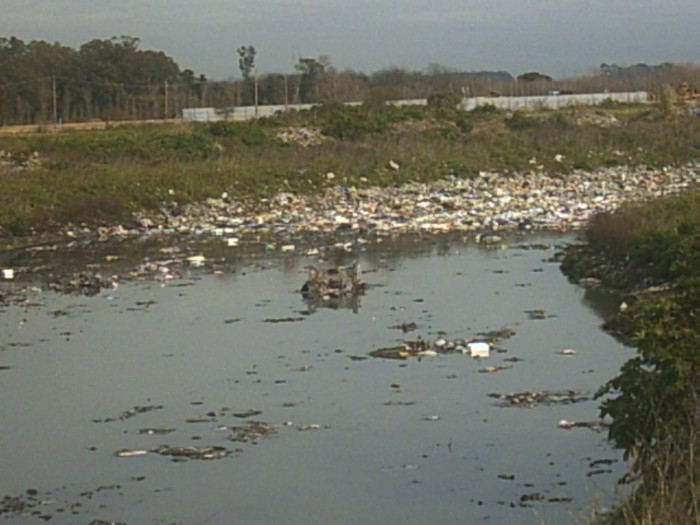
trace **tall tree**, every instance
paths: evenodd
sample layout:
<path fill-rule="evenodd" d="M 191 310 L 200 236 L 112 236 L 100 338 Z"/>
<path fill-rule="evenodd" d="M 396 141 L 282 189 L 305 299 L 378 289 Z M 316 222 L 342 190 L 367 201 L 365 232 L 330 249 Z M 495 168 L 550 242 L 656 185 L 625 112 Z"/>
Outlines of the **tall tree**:
<path fill-rule="evenodd" d="M 314 102 L 314 92 L 318 81 L 320 77 L 330 65 L 330 59 L 326 56 L 320 56 L 317 58 L 300 58 L 295 68 L 300 73 L 299 92 L 299 98 L 301 102 L 305 103 Z"/>
<path fill-rule="evenodd" d="M 237 51 L 239 55 L 239 67 L 242 73 L 244 80 L 247 84 L 251 77 L 253 77 L 252 96 L 252 101 L 256 108 L 256 115 L 257 117 L 258 95 L 258 79 L 255 73 L 255 63 L 256 49 L 251 45 L 246 46 L 241 46 Z"/>
<path fill-rule="evenodd" d="M 238 48 L 237 52 L 239 55 L 239 68 L 244 78 L 245 79 L 249 79 L 254 70 L 255 66 L 255 60 L 256 52 L 255 48 L 251 45 L 247 46 L 242 46 Z"/>

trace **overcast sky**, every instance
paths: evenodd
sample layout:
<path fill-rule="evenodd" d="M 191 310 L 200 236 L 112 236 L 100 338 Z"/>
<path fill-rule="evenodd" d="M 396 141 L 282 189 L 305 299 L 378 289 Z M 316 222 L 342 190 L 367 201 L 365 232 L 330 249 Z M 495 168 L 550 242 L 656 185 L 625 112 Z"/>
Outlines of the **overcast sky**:
<path fill-rule="evenodd" d="M 189 68 L 214 80 L 240 76 L 236 52 L 240 45 L 253 45 L 258 52 L 256 63 L 259 72 L 291 72 L 299 56 L 317 57 L 328 54 L 334 67 L 368 73 L 394 66 L 421 71 L 434 62 L 461 71 L 504 70 L 514 75 L 535 70 L 557 78 L 589 73 L 604 62 L 622 65 L 670 63 L 700 63 L 700 0 L 217 0 L 2 0 L 0 8 L 0 36 L 60 43 L 75 48 L 88 41 L 122 35 L 141 38 L 141 48 L 162 51 L 176 60 L 181 69 Z"/>

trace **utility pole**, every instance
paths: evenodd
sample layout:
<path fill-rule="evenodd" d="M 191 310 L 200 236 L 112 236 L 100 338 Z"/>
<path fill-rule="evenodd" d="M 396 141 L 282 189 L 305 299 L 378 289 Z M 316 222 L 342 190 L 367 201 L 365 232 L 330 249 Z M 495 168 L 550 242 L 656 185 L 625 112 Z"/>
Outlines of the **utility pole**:
<path fill-rule="evenodd" d="M 168 119 L 169 111 L 169 85 L 167 80 L 165 80 L 164 85 L 164 102 L 165 110 L 164 119 L 166 120 Z"/>
<path fill-rule="evenodd" d="M 259 103 L 258 94 L 259 96 L 258 87 L 258 75 L 256 70 L 254 70 L 254 95 L 255 113 L 255 117 L 257 120 L 258 116 L 258 109 Z"/>
<path fill-rule="evenodd" d="M 58 121 L 57 114 L 57 98 L 56 79 L 54 75 L 52 78 L 52 87 L 53 109 L 53 122 L 55 125 Z"/>

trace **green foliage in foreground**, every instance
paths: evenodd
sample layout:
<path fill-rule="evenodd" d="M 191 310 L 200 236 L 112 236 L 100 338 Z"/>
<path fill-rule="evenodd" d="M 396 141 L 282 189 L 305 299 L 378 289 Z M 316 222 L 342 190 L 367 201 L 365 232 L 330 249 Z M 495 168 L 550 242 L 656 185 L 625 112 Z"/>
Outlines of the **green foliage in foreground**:
<path fill-rule="evenodd" d="M 605 272 L 606 284 L 626 287 L 633 286 L 644 279 L 658 282 L 688 277 L 699 270 L 697 254 L 700 219 L 700 192 L 692 191 L 676 197 L 658 200 L 641 205 L 626 206 L 611 214 L 602 214 L 595 217 L 585 232 L 585 239 L 595 251 L 605 254 L 616 262 L 617 272 Z"/>
<path fill-rule="evenodd" d="M 572 170 L 615 165 L 672 165 L 698 160 L 700 119 L 689 117 L 671 121 L 660 117 L 648 106 L 612 110 L 620 124 L 609 128 L 588 121 L 586 115 L 600 115 L 600 110 L 577 108 L 528 114 L 503 112 L 488 107 L 469 112 L 457 110 L 438 97 L 428 106 L 397 107 L 375 101 L 352 107 L 331 104 L 247 123 L 225 121 L 203 124 L 170 124 L 114 127 L 103 131 L 70 131 L 21 135 L 0 135 L 0 148 L 10 155 L 0 162 L 0 238 L 53 230 L 67 223 L 92 225 L 128 221 L 133 211 L 144 209 L 157 210 L 163 201 L 183 204 L 227 192 L 235 199 L 269 198 L 280 191 L 304 193 L 318 192 L 329 184 L 354 185 L 394 185 L 412 181 L 427 182 L 450 175 L 466 178 L 486 169 L 506 174 L 534 169 L 529 159 L 535 158 L 544 171 L 564 176 Z M 278 141 L 277 131 L 290 128 L 321 130 L 323 143 L 309 146 Z M 398 171 L 385 168 L 392 160 L 402 167 Z M 337 175 L 331 183 L 326 175 L 330 170 Z"/>
<path fill-rule="evenodd" d="M 606 396 L 601 406 L 601 415 L 612 418 L 609 437 L 613 444 L 625 451 L 625 457 L 631 461 L 631 470 L 623 481 L 636 481 L 636 492 L 607 518 L 610 523 L 633 524 L 692 523 L 699 513 L 698 503 L 700 463 L 700 437 L 697 432 L 700 421 L 700 205 L 700 192 L 696 191 L 598 217 L 587 231 L 590 249 L 596 254 L 604 254 L 608 265 L 628 275 L 626 279 L 617 283 L 632 288 L 643 283 L 666 281 L 672 290 L 662 294 L 645 294 L 606 323 L 606 328 L 637 348 L 638 354 L 623 366 L 620 374 L 601 388 L 598 395 Z"/>

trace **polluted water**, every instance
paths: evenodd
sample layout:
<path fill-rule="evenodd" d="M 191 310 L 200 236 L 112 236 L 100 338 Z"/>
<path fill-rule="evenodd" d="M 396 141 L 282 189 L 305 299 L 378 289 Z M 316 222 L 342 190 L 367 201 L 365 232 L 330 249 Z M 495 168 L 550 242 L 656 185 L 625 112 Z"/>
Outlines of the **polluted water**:
<path fill-rule="evenodd" d="M 28 262 L 15 258 L 0 265 L 19 269 L 3 281 L 0 319 L 0 519 L 8 523 L 106 524 L 217 523 L 259 524 L 354 523 L 576 523 L 616 502 L 625 462 L 606 440 L 608 422 L 599 420 L 595 393 L 633 353 L 601 330 L 602 317 L 616 307 L 616 299 L 596 289 L 570 284 L 559 270 L 557 252 L 574 234 L 505 234 L 495 243 L 477 243 L 465 235 L 416 235 L 365 244 L 343 243 L 270 251 L 241 242 L 190 246 L 176 257 L 170 248 L 127 243 L 109 247 L 110 265 L 96 271 L 80 256 L 59 250 Z M 301 294 L 311 268 L 319 294 Z M 351 275 L 351 286 L 327 277 Z"/>

